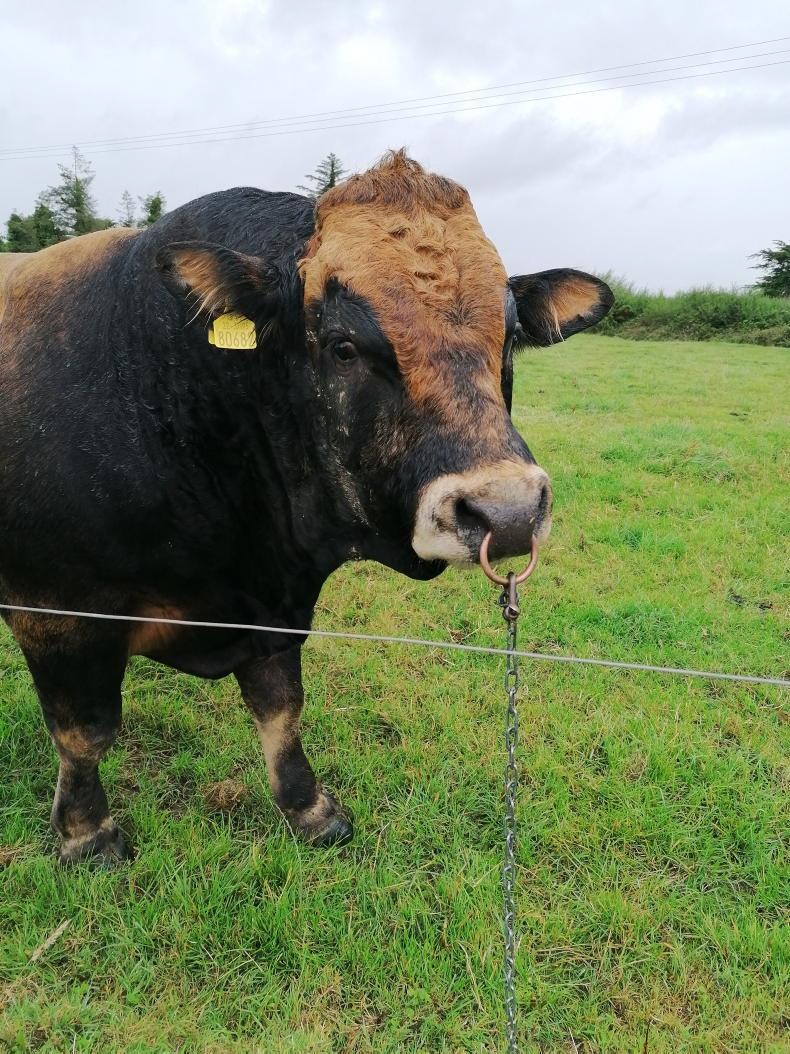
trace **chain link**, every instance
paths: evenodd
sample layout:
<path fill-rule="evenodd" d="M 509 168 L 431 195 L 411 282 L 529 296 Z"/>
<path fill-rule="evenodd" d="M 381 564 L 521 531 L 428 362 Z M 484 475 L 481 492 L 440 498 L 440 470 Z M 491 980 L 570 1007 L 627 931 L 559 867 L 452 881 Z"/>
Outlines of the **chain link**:
<path fill-rule="evenodd" d="M 507 705 L 505 731 L 506 760 L 504 786 L 505 794 L 505 845 L 502 872 L 504 948 L 504 999 L 507 1047 L 508 1054 L 518 1054 L 517 1024 L 516 1020 L 517 1010 L 515 986 L 516 948 L 514 891 L 516 872 L 516 801 L 518 777 L 517 761 L 518 733 L 517 691 L 519 686 L 519 672 L 517 651 L 517 621 L 519 612 L 514 573 L 510 573 L 508 585 L 499 600 L 508 626 L 506 671 L 504 675 L 504 685 L 507 697 Z"/>

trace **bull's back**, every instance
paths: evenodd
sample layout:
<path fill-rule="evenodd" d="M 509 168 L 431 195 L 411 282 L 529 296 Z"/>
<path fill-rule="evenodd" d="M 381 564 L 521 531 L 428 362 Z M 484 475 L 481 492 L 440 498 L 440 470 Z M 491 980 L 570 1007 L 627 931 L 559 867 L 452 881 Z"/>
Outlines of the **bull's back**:
<path fill-rule="evenodd" d="M 28 259 L 32 254 L 22 253 L 0 253 L 0 321 L 2 318 L 4 309 L 6 285 L 12 272 L 24 261 Z"/>
<path fill-rule="evenodd" d="M 0 255 L 0 317 L 4 321 L 0 330 L 0 359 L 12 348 L 22 350 L 29 335 L 54 317 L 63 317 L 74 300 L 73 290 L 79 285 L 89 292 L 92 279 L 99 274 L 118 245 L 140 233 L 128 228 L 111 228 L 63 241 L 34 253 Z"/>
<path fill-rule="evenodd" d="M 0 282 L 17 266 L 25 260 L 30 258 L 34 254 L 26 253 L 16 253 L 6 252 L 0 254 Z"/>

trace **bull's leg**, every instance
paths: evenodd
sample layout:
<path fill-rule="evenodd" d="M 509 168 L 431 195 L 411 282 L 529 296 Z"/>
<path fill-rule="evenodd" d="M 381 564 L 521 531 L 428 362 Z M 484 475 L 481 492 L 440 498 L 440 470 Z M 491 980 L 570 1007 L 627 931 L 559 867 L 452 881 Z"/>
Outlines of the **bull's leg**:
<path fill-rule="evenodd" d="M 60 759 L 59 773 L 51 815 L 52 826 L 61 837 L 60 861 L 67 864 L 93 855 L 108 864 L 130 856 L 124 839 L 110 814 L 98 770 L 99 762 L 112 745 L 120 725 L 121 711 L 121 687 L 126 657 L 115 647 L 109 650 L 98 645 L 93 649 L 73 653 L 56 650 L 27 656 L 46 722 Z"/>
<path fill-rule="evenodd" d="M 266 759 L 269 781 L 275 800 L 294 830 L 312 844 L 320 846 L 350 841 L 353 834 L 351 825 L 332 796 L 321 788 L 305 755 L 299 735 L 299 724 L 303 701 L 300 658 L 301 645 L 267 659 L 255 659 L 235 672 L 245 702 L 253 715 Z"/>

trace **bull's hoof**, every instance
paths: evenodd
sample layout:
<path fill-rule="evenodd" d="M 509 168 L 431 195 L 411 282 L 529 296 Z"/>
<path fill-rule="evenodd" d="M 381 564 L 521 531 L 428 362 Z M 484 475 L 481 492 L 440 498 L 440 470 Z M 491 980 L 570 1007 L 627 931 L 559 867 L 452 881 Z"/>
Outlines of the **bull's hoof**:
<path fill-rule="evenodd" d="M 120 831 L 113 822 L 109 821 L 94 832 L 77 837 L 63 839 L 59 855 L 60 864 L 69 865 L 83 861 L 87 861 L 98 867 L 113 867 L 131 858 L 133 853 Z"/>
<path fill-rule="evenodd" d="M 353 839 L 353 826 L 334 798 L 323 791 L 315 805 L 298 813 L 293 812 L 289 814 L 289 821 L 292 828 L 302 839 L 310 845 L 319 848 L 335 845 L 346 845 Z"/>
<path fill-rule="evenodd" d="M 327 847 L 335 845 L 342 846 L 350 843 L 353 838 L 353 826 L 343 814 L 339 814 L 331 819 L 322 830 L 315 833 L 307 838 L 309 845 L 319 848 Z"/>

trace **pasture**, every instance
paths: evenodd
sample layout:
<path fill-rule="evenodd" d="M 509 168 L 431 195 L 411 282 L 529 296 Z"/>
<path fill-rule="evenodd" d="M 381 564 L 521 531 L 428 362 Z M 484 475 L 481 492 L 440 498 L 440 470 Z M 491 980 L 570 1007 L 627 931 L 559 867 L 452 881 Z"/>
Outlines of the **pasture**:
<path fill-rule="evenodd" d="M 305 650 L 305 746 L 316 770 L 354 813 L 357 838 L 348 848 L 317 852 L 296 844 L 273 807 L 253 726 L 232 681 L 206 683 L 136 660 L 126 680 L 124 731 L 102 770 L 112 809 L 138 850 L 135 861 L 112 872 L 59 868 L 47 822 L 57 765 L 21 655 L 4 629 L 0 639 L 0 1047 L 10 1051 L 233 1052 L 493 1052 L 502 1049 L 500 889 L 504 691 L 497 657 L 314 639 Z M 526 662 L 522 677 L 518 979 L 525 1050 L 560 1052 L 787 1052 L 790 996 L 790 885 L 787 868 L 790 698 L 785 690 Z M 787 671 L 787 350 L 749 345 L 639 342 L 592 335 L 522 356 L 517 372 L 513 417 L 555 484 L 555 524 L 551 540 L 523 597 L 520 642 L 526 649 L 774 675 Z M 322 595 L 317 626 L 502 645 L 505 633 L 494 590 L 479 571 L 451 571 L 432 583 L 413 583 L 371 564 L 337 573 Z M 69 927 L 32 963 L 31 954 L 67 919 Z"/>

